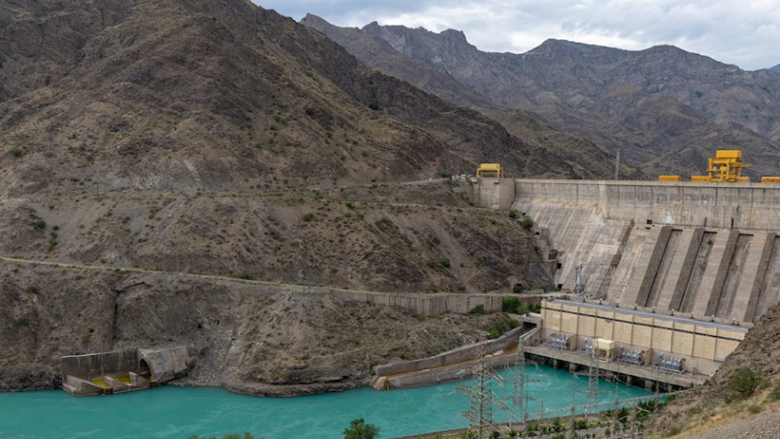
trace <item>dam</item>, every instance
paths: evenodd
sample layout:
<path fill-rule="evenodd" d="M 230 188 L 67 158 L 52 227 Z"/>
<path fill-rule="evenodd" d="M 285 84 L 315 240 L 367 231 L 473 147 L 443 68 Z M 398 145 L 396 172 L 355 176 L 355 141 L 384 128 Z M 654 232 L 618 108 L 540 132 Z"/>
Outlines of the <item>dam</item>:
<path fill-rule="evenodd" d="M 611 352 L 599 351 L 608 358 L 680 374 L 705 376 L 713 373 L 744 337 L 745 333 L 772 306 L 780 300 L 780 186 L 768 184 L 549 180 L 481 178 L 471 180 L 471 200 L 476 206 L 516 211 L 518 218 L 530 218 L 542 260 L 559 290 L 570 295 L 566 298 L 543 303 L 541 343 L 551 349 L 538 354 L 561 361 L 576 352 L 593 352 L 595 339 L 615 342 Z"/>

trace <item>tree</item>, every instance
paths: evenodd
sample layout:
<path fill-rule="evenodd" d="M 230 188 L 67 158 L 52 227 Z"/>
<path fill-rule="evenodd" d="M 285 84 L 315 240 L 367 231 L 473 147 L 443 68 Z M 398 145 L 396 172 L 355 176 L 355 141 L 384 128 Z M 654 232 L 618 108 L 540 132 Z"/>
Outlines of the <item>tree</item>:
<path fill-rule="evenodd" d="M 343 439 L 375 439 L 379 433 L 379 427 L 370 424 L 366 424 L 363 418 L 353 419 L 350 424 L 350 427 L 344 429 L 343 434 L 345 435 Z"/>

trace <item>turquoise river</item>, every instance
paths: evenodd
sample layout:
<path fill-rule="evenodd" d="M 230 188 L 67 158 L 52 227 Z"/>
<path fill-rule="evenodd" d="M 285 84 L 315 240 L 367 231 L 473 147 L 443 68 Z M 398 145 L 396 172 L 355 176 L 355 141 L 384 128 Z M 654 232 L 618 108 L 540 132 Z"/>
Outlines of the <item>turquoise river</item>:
<path fill-rule="evenodd" d="M 267 439 L 337 439 L 343 437 L 342 431 L 354 418 L 364 418 L 366 422 L 379 426 L 381 439 L 465 427 L 467 423 L 460 413 L 469 409 L 468 398 L 458 390 L 457 386 L 469 386 L 469 380 L 420 388 L 379 392 L 367 387 L 346 392 L 289 398 L 260 398 L 232 394 L 218 388 L 181 388 L 169 386 L 126 394 L 94 397 L 74 397 L 60 390 L 13 393 L 0 393 L 0 438 L 70 438 L 109 439 L 172 438 L 185 439 L 194 434 L 221 437 L 228 433 L 248 432 Z M 574 377 L 566 371 L 543 366 L 526 366 L 526 373 L 529 411 L 538 412 L 541 406 L 546 411 L 570 407 L 573 394 L 579 406 L 587 401 L 587 376 Z M 503 388 L 493 384 L 494 391 L 499 397 L 510 399 L 513 375 L 512 368 L 500 372 L 505 381 Z M 620 399 L 632 398 L 650 394 L 643 390 L 621 385 L 617 390 Z M 615 401 L 615 385 L 601 381 L 599 399 L 605 401 Z M 500 420 L 506 420 L 507 412 L 494 408 L 494 416 Z"/>

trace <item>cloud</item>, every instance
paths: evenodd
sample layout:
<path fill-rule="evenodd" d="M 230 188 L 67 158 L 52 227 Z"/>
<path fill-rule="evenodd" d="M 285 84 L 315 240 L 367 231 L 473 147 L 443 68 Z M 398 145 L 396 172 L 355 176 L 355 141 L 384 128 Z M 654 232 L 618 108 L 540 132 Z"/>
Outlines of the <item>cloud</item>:
<path fill-rule="evenodd" d="M 425 0 L 414 1 L 404 0 L 397 1 L 377 0 L 370 2 L 347 0 L 253 0 L 264 7 L 274 9 L 297 20 L 310 13 L 320 16 L 335 25 L 361 27 L 373 20 L 385 25 L 420 26 L 437 33 L 449 28 L 464 31 L 469 41 L 483 51 L 520 53 L 528 51 L 550 38 L 560 39 L 632 50 L 640 50 L 656 45 L 669 44 L 750 70 L 774 66 L 780 62 L 780 51 L 776 43 L 780 38 L 780 0 L 761 0 L 737 2 L 722 0 L 568 0 L 528 1 L 491 0 L 448 2 Z"/>

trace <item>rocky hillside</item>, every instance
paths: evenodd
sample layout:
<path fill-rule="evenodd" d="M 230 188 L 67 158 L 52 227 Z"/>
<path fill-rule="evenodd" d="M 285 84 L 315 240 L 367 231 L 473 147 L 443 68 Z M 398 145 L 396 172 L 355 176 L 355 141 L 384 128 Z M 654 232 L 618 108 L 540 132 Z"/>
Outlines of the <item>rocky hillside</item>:
<path fill-rule="evenodd" d="M 754 415 L 767 416 L 778 409 L 778 398 L 768 395 L 771 391 L 780 396 L 780 319 L 780 306 L 775 306 L 762 316 L 756 326 L 749 331 L 745 339 L 707 383 L 684 393 L 665 407 L 651 425 L 651 430 L 660 436 L 666 437 L 666 433 L 671 431 L 688 433 L 702 431 L 696 438 L 714 438 L 739 437 L 736 431 L 744 433 L 755 433 L 766 427 L 767 420 L 748 421 L 746 417 Z M 747 369 L 758 375 L 760 384 L 753 395 L 747 395 L 747 399 L 729 397 L 731 388 L 729 383 L 738 371 Z M 731 436 L 720 432 L 734 426 Z M 763 436 L 759 435 L 753 437 L 774 437 L 773 435 Z"/>
<path fill-rule="evenodd" d="M 742 149 L 753 167 L 749 172 L 753 177 L 776 174 L 777 154 L 780 144 L 780 77 L 768 69 L 750 72 L 669 46 L 660 46 L 641 51 L 627 51 L 551 39 L 525 54 L 486 53 L 469 44 L 462 32 L 451 30 L 438 33 L 398 26 L 381 26 L 374 22 L 360 29 L 334 31 L 310 15 L 302 23 L 313 25 L 350 50 L 361 60 L 381 68 L 389 58 L 385 50 L 377 50 L 373 38 L 380 37 L 398 53 L 447 75 L 499 106 L 529 111 L 556 127 L 591 140 L 603 150 L 613 154 L 619 148 L 627 163 L 639 166 L 649 174 L 678 173 L 686 176 L 703 172 L 702 166 L 716 149 Z M 403 68 L 396 67 L 387 72 L 403 78 Z M 448 94 L 422 84 L 427 89 L 444 97 Z"/>
<path fill-rule="evenodd" d="M 322 35 L 244 0 L 192 2 L 173 0 L 152 3 L 94 0 L 75 4 L 36 1 L 0 5 L 0 63 L 0 84 L 0 142 L 3 146 L 4 186 L 10 195 L 28 194 L 70 179 L 88 177 L 109 188 L 171 190 L 176 191 L 245 188 L 270 175 L 302 182 L 361 182 L 428 178 L 442 172 L 472 172 L 479 161 L 501 162 L 515 176 L 531 176 L 525 165 L 536 154 L 532 146 L 506 132 L 499 124 L 479 114 L 457 107 L 366 67 Z M 547 157 L 541 173 L 566 177 L 574 175 L 563 159 Z"/>
<path fill-rule="evenodd" d="M 29 1 L 0 3 L 0 258 L 0 350 L 0 391 L 57 387 L 59 356 L 124 348 L 188 344 L 201 352 L 186 384 L 223 386 L 246 393 L 287 395 L 343 389 L 366 383 L 372 364 L 422 356 L 485 337 L 502 316 L 421 318 L 393 309 L 381 309 L 309 292 L 294 285 L 401 293 L 463 293 L 502 292 L 552 287 L 529 233 L 508 213 L 474 208 L 468 203 L 469 182 L 447 174 L 473 173 L 479 161 L 502 162 L 511 176 L 584 176 L 553 149 L 514 136 L 495 121 L 368 68 L 318 32 L 242 0 L 167 0 L 158 2 L 91 0 L 80 2 Z"/>
<path fill-rule="evenodd" d="M 113 270 L 4 263 L 0 267 L 0 341 L 4 354 L 0 360 L 0 391 L 56 388 L 61 384 L 59 369 L 60 356 L 141 347 L 184 345 L 197 349 L 199 354 L 192 369 L 180 385 L 223 386 L 232 391 L 256 395 L 289 396 L 347 389 L 367 384 L 373 366 L 393 360 L 420 358 L 481 339 L 501 321 L 502 315 L 447 315 L 425 318 L 395 309 L 340 299 L 328 293 L 309 292 L 242 281 L 231 281 L 181 274 L 149 273 Z"/>

